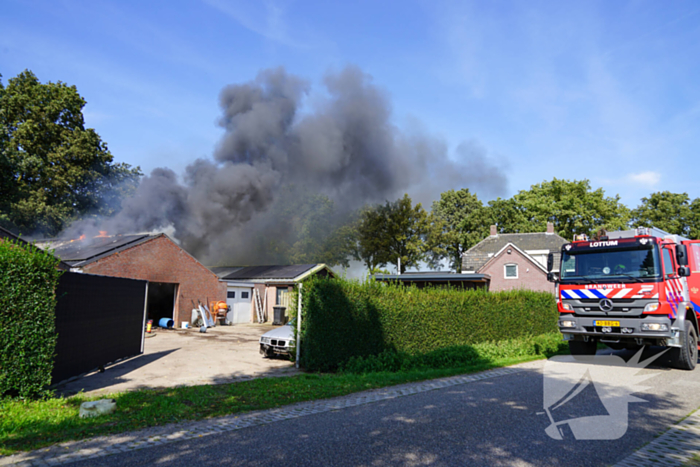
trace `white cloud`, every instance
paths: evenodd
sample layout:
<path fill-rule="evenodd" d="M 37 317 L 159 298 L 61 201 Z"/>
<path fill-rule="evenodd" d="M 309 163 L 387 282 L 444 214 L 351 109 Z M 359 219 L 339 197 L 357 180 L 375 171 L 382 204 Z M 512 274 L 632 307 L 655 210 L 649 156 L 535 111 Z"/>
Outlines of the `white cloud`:
<path fill-rule="evenodd" d="M 645 172 L 635 173 L 627 175 L 626 179 L 629 183 L 642 184 L 650 186 L 654 186 L 658 184 L 661 178 L 661 174 L 657 172 L 651 171 L 647 171 Z"/>

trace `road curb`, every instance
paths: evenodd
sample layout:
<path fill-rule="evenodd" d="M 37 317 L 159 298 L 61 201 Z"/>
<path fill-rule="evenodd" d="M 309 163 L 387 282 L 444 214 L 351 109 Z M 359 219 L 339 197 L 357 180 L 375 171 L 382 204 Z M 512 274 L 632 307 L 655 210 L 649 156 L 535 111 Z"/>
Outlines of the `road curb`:
<path fill-rule="evenodd" d="M 626 458 L 614 465 L 614 467 L 628 467 L 671 466 L 686 467 L 690 465 L 700 465 L 694 456 L 700 456 L 700 411 L 697 411 L 667 430 L 664 434 Z"/>
<path fill-rule="evenodd" d="M 46 466 L 56 466 L 87 459 L 92 459 L 200 437 L 288 420 L 314 414 L 339 410 L 449 387 L 522 372 L 525 368 L 507 367 L 472 374 L 455 376 L 370 390 L 336 398 L 310 401 L 277 408 L 237 415 L 224 416 L 201 421 L 176 424 L 84 440 L 58 444 L 47 448 L 0 458 L 0 466 L 13 465 L 25 467 Z"/>

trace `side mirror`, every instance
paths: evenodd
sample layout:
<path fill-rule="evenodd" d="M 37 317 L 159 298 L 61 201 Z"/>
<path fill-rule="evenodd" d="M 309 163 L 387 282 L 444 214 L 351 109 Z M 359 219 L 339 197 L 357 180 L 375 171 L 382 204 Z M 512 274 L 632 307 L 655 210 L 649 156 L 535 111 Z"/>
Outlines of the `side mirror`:
<path fill-rule="evenodd" d="M 690 268 L 686 266 L 680 266 L 678 269 L 678 275 L 681 277 L 687 277 L 691 275 Z"/>
<path fill-rule="evenodd" d="M 676 246 L 676 258 L 678 265 L 683 266 L 687 266 L 688 264 L 687 248 L 685 244 L 681 244 Z"/>
<path fill-rule="evenodd" d="M 557 282 L 558 280 L 558 275 L 554 273 L 550 272 L 548 272 L 547 275 L 547 280 L 550 282 Z"/>
<path fill-rule="evenodd" d="M 550 272 L 552 271 L 554 263 L 554 253 L 550 252 L 547 257 L 547 271 Z"/>

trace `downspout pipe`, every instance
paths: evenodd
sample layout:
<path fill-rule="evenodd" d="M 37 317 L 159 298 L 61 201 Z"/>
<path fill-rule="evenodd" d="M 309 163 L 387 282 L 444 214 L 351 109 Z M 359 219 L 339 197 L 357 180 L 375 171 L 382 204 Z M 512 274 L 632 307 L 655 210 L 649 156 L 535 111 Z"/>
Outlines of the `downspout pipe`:
<path fill-rule="evenodd" d="M 296 347 L 296 356 L 295 367 L 299 370 L 300 353 L 301 345 L 301 330 L 302 308 L 302 283 L 299 283 L 298 286 L 299 287 L 298 292 L 297 320 L 297 324 Z"/>

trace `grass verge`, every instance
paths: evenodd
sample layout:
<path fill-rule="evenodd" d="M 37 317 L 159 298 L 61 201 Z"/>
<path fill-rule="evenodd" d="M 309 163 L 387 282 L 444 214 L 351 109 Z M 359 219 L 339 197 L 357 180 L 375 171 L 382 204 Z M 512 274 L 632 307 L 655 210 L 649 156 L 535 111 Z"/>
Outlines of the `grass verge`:
<path fill-rule="evenodd" d="M 299 402 L 341 396 L 360 391 L 448 376 L 470 373 L 545 358 L 542 354 L 498 359 L 457 368 L 439 369 L 420 369 L 398 372 L 381 372 L 362 374 L 305 374 L 291 377 L 259 379 L 229 384 L 170 388 L 119 393 L 93 398 L 81 395 L 37 401 L 0 400 L 0 455 L 7 455 L 36 449 L 60 442 L 90 438 L 101 435 L 125 432 L 143 428 L 277 407 Z M 113 414 L 91 419 L 80 419 L 78 415 L 80 403 L 105 397 L 115 398 L 117 402 L 117 411 Z"/>

